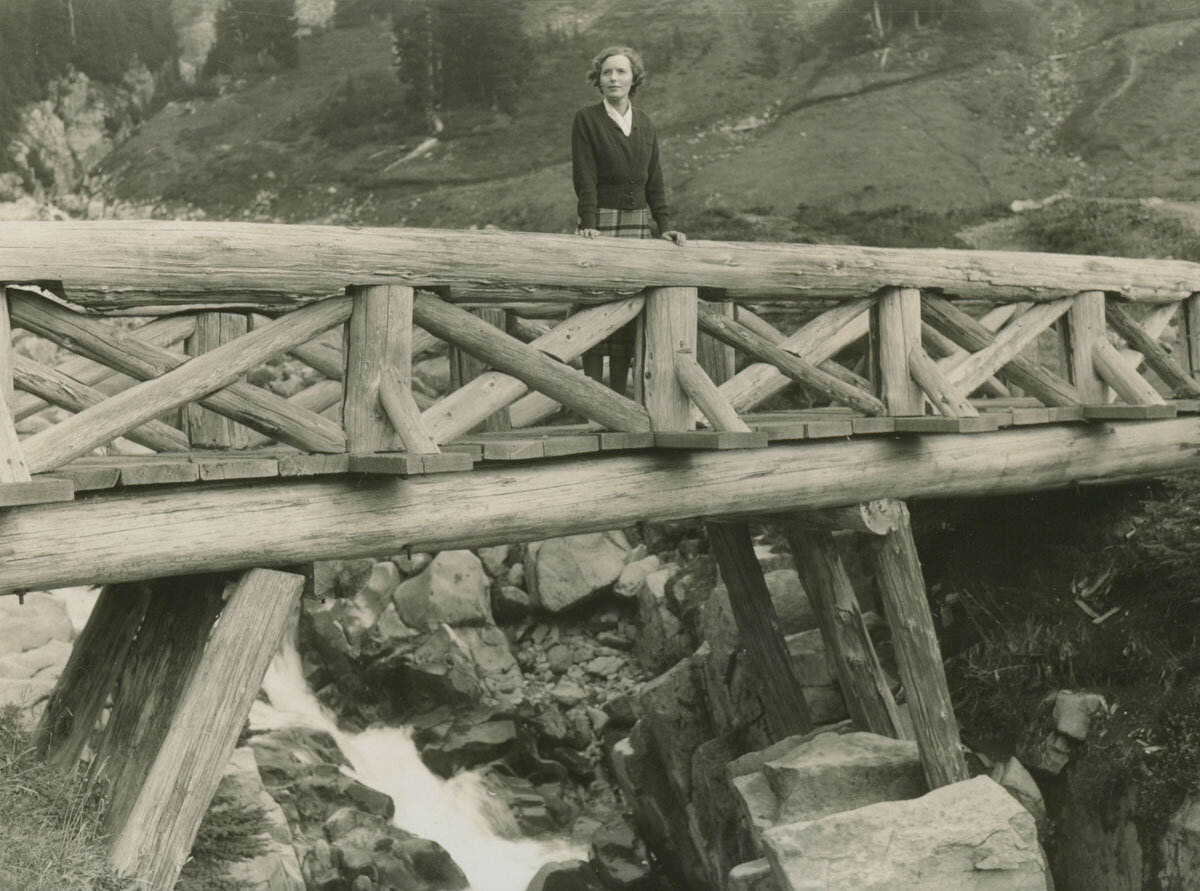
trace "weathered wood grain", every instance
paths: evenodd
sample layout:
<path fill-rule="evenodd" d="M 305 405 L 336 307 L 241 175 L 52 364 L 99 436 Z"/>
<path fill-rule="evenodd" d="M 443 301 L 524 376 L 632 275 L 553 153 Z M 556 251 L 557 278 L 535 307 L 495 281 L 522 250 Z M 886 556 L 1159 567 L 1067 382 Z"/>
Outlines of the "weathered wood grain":
<path fill-rule="evenodd" d="M 1165 405 L 1166 401 L 1145 378 L 1141 376 L 1133 366 L 1122 357 L 1117 349 L 1106 339 L 1101 338 L 1095 341 L 1091 346 L 1091 356 L 1096 373 L 1100 380 L 1112 387 L 1121 399 L 1132 405 Z"/>
<path fill-rule="evenodd" d="M 1105 295 L 1100 291 L 1087 291 L 1079 294 L 1072 300 L 1065 321 L 1059 328 L 1072 383 L 1079 391 L 1084 404 L 1101 404 L 1107 401 L 1107 395 L 1103 380 L 1098 376 L 1093 360 L 1092 351 L 1094 344 L 1106 338 Z"/>
<path fill-rule="evenodd" d="M 709 543 L 727 590 L 730 604 L 743 646 L 762 685 L 762 699 L 767 724 L 775 738 L 780 739 L 813 729 L 813 719 L 787 648 L 777 614 L 755 553 L 748 526 L 739 520 L 707 523 Z"/>
<path fill-rule="evenodd" d="M 411 389 L 411 345 L 413 290 L 409 287 L 382 285 L 354 289 L 351 293 L 353 307 L 347 327 L 345 356 L 346 364 L 343 409 L 343 421 L 347 451 L 352 454 L 367 454 L 398 449 L 402 441 L 399 433 L 388 420 L 379 398 L 380 375 L 389 367 L 395 369 L 403 389 Z"/>
<path fill-rule="evenodd" d="M 656 452 L 605 453 L 607 434 L 601 434 L 602 454 L 540 466 L 487 468 L 443 478 L 361 481 L 335 478 L 266 481 L 254 486 L 96 494 L 74 504 L 25 507 L 8 511 L 0 528 L 6 587 L 34 589 L 112 582 L 256 565 L 396 553 L 406 545 L 425 550 L 464 548 L 618 528 L 633 522 L 830 507 L 876 498 L 969 497 L 1060 488 L 1112 478 L 1145 478 L 1199 468 L 1200 417 L 1189 416 L 1169 421 L 1013 428 L 981 436 L 926 436 L 914 441 L 879 437 L 773 446 L 758 450 L 693 452 L 685 463 Z M 645 448 L 653 443 L 650 434 L 621 435 L 623 448 Z"/>
<path fill-rule="evenodd" d="M 893 287 L 883 289 L 869 313 L 870 327 L 870 365 L 874 391 L 887 408 L 886 414 L 893 416 L 908 416 L 924 414 L 922 393 L 909 373 L 909 355 L 921 343 L 920 293 L 917 289 Z"/>
<path fill-rule="evenodd" d="M 379 382 L 379 398 L 387 418 L 398 435 L 406 451 L 416 454 L 435 454 L 439 451 L 437 443 L 423 422 L 420 410 L 413 397 L 411 389 L 402 378 L 396 368 L 390 366 L 382 372 Z"/>
<path fill-rule="evenodd" d="M 897 528 L 884 535 L 867 539 L 867 547 L 889 625 L 898 668 L 904 688 L 925 775 L 931 789 L 968 779 L 969 774 L 962 750 L 939 647 L 906 506 L 899 505 L 903 519 Z"/>
<path fill-rule="evenodd" d="M 1130 347 L 1140 353 L 1144 360 L 1174 392 L 1182 395 L 1200 396 L 1200 385 L 1185 373 L 1153 336 L 1138 323 L 1127 309 L 1115 301 L 1109 300 L 1106 306 L 1106 317 L 1108 322 L 1126 341 Z M 1134 361 L 1133 365 L 1135 372 L 1138 363 Z"/>
<path fill-rule="evenodd" d="M 427 294 L 419 293 L 414 302 L 414 319 L 429 331 L 485 360 L 498 371 L 516 378 L 585 416 L 596 420 L 613 429 L 635 431 L 650 429 L 650 419 L 644 407 L 591 380 L 532 346 L 528 346 L 462 310 Z M 440 441 L 445 441 L 441 435 L 434 433 Z"/>
<path fill-rule="evenodd" d="M 250 431 L 245 427 L 198 404 L 189 404 L 183 407 L 183 428 L 192 447 L 224 449 L 246 447 Z M 187 342 L 187 351 L 190 356 L 198 356 L 231 342 L 249 332 L 249 319 L 245 314 L 212 312 L 201 312 L 196 315 L 195 330 Z M 238 380 L 245 381 L 245 375 L 240 375 Z"/>
<path fill-rule="evenodd" d="M 690 351 L 680 351 L 675 358 L 675 373 L 685 394 L 704 416 L 713 430 L 750 432 L 750 428 L 720 393 L 715 382 L 711 380 Z"/>
<path fill-rule="evenodd" d="M 643 399 L 654 431 L 685 431 L 695 428 L 691 403 L 676 373 L 676 355 L 679 350 L 694 351 L 696 346 L 698 300 L 696 288 L 652 288 L 647 291 L 644 313 L 641 373 Z M 705 311 L 722 318 L 723 314 L 706 305 Z"/>
<path fill-rule="evenodd" d="M 978 416 L 978 411 L 972 406 L 964 395 L 941 371 L 938 366 L 918 343 L 912 349 L 908 357 L 908 368 L 912 378 L 939 414 L 948 417 L 969 417 Z"/>
<path fill-rule="evenodd" d="M 810 300 L 819 297 L 854 299 L 886 286 L 930 289 L 965 297 L 1040 301 L 1089 290 L 1118 292 L 1135 301 L 1174 302 L 1200 289 L 1200 266 L 1187 262 L 1015 252 L 892 249 L 850 246 L 690 241 L 685 251 L 658 240 L 609 240 L 547 234 L 152 220 L 148 221 L 0 222 L 0 282 L 61 281 L 72 300 L 93 309 L 151 314 L 202 302 L 209 308 L 284 308 L 339 292 L 348 285 L 399 284 L 417 287 L 452 286 L 461 300 L 511 300 L 519 289 L 526 300 L 590 298 L 610 299 L 613 291 L 672 286 L 721 288 L 734 298 Z"/>
<path fill-rule="evenodd" d="M 11 301 L 14 318 L 20 325 L 57 342 L 66 344 L 144 381 L 158 378 L 178 369 L 186 362 L 196 362 L 168 350 L 145 343 L 123 331 L 104 326 L 36 297 L 19 295 Z M 341 452 L 346 446 L 341 426 L 312 413 L 299 410 L 296 405 L 264 389 L 247 384 L 235 383 L 198 400 L 204 405 L 297 448 L 314 451 Z M 272 340 L 281 339 L 285 346 L 298 329 L 300 336 L 307 335 L 306 328 L 323 325 L 332 317 L 334 326 L 349 317 L 350 298 L 332 298 L 312 308 L 318 313 L 297 327 L 295 319 L 282 319 L 256 330 L 241 341 L 232 345 L 239 351 L 276 355 Z M 210 354 L 202 359 L 210 369 L 214 363 Z M 127 390 L 114 397 L 128 402 Z M 223 354 L 215 360 L 218 364 L 226 358 Z"/>

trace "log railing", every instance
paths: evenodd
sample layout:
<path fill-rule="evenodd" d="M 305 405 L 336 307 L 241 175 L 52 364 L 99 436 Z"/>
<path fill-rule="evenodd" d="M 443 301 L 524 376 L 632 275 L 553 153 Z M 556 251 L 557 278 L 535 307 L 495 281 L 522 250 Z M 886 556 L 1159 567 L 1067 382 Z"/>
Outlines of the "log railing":
<path fill-rule="evenodd" d="M 537 427 L 564 410 L 576 429 L 617 431 L 639 446 L 762 447 L 790 422 L 844 432 L 981 431 L 1016 421 L 1168 417 L 1200 396 L 1200 265 L 1181 262 L 970 251 L 906 251 L 812 245 L 606 243 L 548 235 L 148 222 L 136 223 L 0 224 L 0 329 L 25 329 L 75 354 L 54 368 L 4 349 L 0 382 L 10 394 L 0 418 L 0 504 L 71 497 L 49 474 L 120 438 L 153 452 L 274 448 L 347 459 L 314 467 L 409 474 L 470 467 L 472 454 L 455 445 L 474 431 Z M 583 355 L 632 321 L 638 327 L 631 391 L 616 392 L 578 369 Z M 287 399 L 246 381 L 247 373 L 285 353 L 309 366 L 321 380 Z M 457 387 L 434 400 L 412 388 L 413 359 L 444 341 L 456 356 Z M 795 383 L 802 387 L 807 414 L 754 414 L 754 409 Z M 51 404 L 72 413 L 51 426 L 31 427 L 28 420 Z M 114 315 L 161 316 L 135 328 Z M 744 360 L 735 374 L 731 354 Z"/>

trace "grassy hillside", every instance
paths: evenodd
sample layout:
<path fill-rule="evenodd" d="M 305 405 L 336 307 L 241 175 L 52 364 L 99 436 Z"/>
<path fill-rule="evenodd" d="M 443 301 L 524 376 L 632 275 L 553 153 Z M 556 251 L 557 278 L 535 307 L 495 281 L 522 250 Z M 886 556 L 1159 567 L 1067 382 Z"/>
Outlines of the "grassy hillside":
<path fill-rule="evenodd" d="M 484 109 L 448 111 L 434 143 L 423 122 L 404 116 L 386 21 L 305 37 L 299 70 L 248 75 L 199 91 L 213 93 L 170 104 L 104 164 L 110 188 L 119 198 L 195 209 L 210 217 L 454 227 L 493 224 L 508 228 L 566 232 L 574 223 L 567 130 L 574 109 L 597 98 L 582 80 L 590 56 L 602 45 L 631 41 L 646 51 L 652 79 L 638 98 L 660 129 L 669 186 L 683 226 L 715 208 L 789 217 L 800 204 L 866 213 L 901 204 L 932 212 L 968 213 L 1069 188 L 1083 194 L 1193 196 L 1195 120 L 1200 119 L 1200 0 L 1100 0 L 1083 5 L 1063 0 L 964 2 L 938 26 L 897 27 L 881 43 L 868 29 L 862 0 L 655 0 L 587 5 L 528 0 L 529 77 L 513 114 Z"/>

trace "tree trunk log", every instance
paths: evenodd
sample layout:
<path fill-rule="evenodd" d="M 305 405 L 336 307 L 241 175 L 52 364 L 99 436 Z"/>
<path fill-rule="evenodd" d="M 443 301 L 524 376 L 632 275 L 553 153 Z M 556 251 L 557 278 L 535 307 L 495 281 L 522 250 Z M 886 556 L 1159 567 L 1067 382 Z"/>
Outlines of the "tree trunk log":
<path fill-rule="evenodd" d="M 1200 385 L 1186 374 L 1167 353 L 1165 349 L 1134 319 L 1127 309 L 1114 301 L 1108 301 L 1106 308 L 1107 321 L 1127 342 L 1129 346 L 1140 353 L 1146 364 L 1158 374 L 1165 384 L 1181 395 L 1188 396 L 1200 396 Z M 1137 363 L 1133 365 L 1136 372 Z"/>
<path fill-rule="evenodd" d="M 384 369 L 393 368 L 398 372 L 402 388 L 408 389 L 411 384 L 411 345 L 413 292 L 411 288 L 396 286 L 377 286 L 355 289 L 352 293 L 353 307 L 347 327 L 344 352 L 346 364 L 344 387 L 343 418 L 347 451 L 353 454 L 367 454 L 398 449 L 402 439 L 387 418 L 379 398 L 379 382 Z"/>
<path fill-rule="evenodd" d="M 248 440 L 249 430 L 226 417 L 196 404 L 187 404 L 183 412 L 183 428 L 192 447 L 223 449 L 245 449 Z M 196 315 L 194 334 L 187 340 L 187 351 L 190 356 L 198 356 L 238 339 L 249 331 L 249 321 L 246 315 L 234 313 L 202 312 Z M 238 380 L 245 381 L 244 373 Z"/>
<path fill-rule="evenodd" d="M 792 524 L 785 518 L 782 523 L 801 582 L 820 624 L 822 635 L 834 663 L 841 690 L 851 717 L 858 729 L 897 739 L 904 738 L 895 701 L 864 622 L 858 602 L 832 533 L 802 529 Z"/>
<path fill-rule="evenodd" d="M 892 633 L 893 645 L 927 781 L 931 789 L 969 779 L 931 614 L 906 506 L 900 505 L 904 520 L 898 528 L 885 535 L 867 540 L 882 602 Z"/>
<path fill-rule="evenodd" d="M 1094 366 L 1099 378 L 1113 388 L 1121 399 L 1132 405 L 1165 405 L 1165 400 L 1144 377 L 1140 375 L 1132 365 L 1124 360 L 1116 348 L 1106 339 L 1099 339 L 1092 344 L 1091 353 Z"/>
<path fill-rule="evenodd" d="M 651 420 L 652 429 L 660 432 L 694 430 L 691 403 L 676 374 L 676 353 L 680 350 L 694 351 L 697 338 L 697 293 L 695 288 L 652 288 L 647 291 L 645 308 L 643 314 L 643 345 L 641 374 L 644 404 Z M 724 319 L 720 313 L 706 305 L 704 310 Z"/>
<path fill-rule="evenodd" d="M 920 292 L 912 288 L 885 288 L 870 311 L 871 376 L 876 394 L 887 407 L 887 414 L 894 416 L 919 416 L 924 414 L 923 396 L 909 373 L 909 355 L 913 349 L 920 347 Z"/>
<path fill-rule="evenodd" d="M 707 526 L 709 541 L 727 589 L 731 606 L 743 645 L 763 685 L 763 700 L 767 724 L 776 740 L 813 729 L 813 720 L 791 660 L 772 600 L 755 553 L 747 524 L 739 522 L 709 522 Z"/>
<path fill-rule="evenodd" d="M 947 417 L 976 417 L 980 414 L 969 402 L 964 394 L 955 387 L 941 372 L 937 365 L 918 343 L 911 351 L 908 358 L 908 366 L 912 377 L 938 413 Z"/>
<path fill-rule="evenodd" d="M 736 412 L 721 395 L 716 385 L 707 375 L 689 351 L 680 351 L 675 358 L 675 373 L 685 394 L 697 407 L 708 421 L 711 428 L 717 431 L 751 432 L 751 428 L 738 416 Z"/>
<path fill-rule="evenodd" d="M 451 286 L 467 302 L 552 299 L 566 303 L 605 302 L 616 292 L 635 293 L 646 287 L 701 286 L 724 289 L 730 299 L 854 299 L 887 286 L 905 286 L 970 298 L 1045 301 L 1087 290 L 1116 292 L 1136 301 L 1175 302 L 1200 288 L 1200 266 L 1191 262 L 1016 252 L 896 249 L 852 246 L 689 241 L 686 251 L 658 240 L 579 239 L 571 235 L 159 220 L 151 221 L 0 222 L 0 282 L 62 282 L 71 299 L 88 309 L 143 315 L 177 312 L 182 304 L 280 310 L 342 291 L 348 285 L 400 284 L 420 288 Z"/>
<path fill-rule="evenodd" d="M 38 589 L 150 578 L 175 574 L 396 553 L 409 546 L 418 551 L 465 548 L 620 528 L 634 522 L 827 508 L 877 498 L 961 498 L 1071 487 L 1082 483 L 1142 479 L 1196 469 L 1200 417 L 1167 420 L 1013 428 L 972 436 L 938 435 L 822 441 L 749 450 L 696 452 L 682 461 L 654 453 L 588 457 L 416 479 L 328 479 L 264 481 L 241 487 L 195 487 L 95 495 L 67 504 L 7 508 L 0 530 L 5 588 Z"/>

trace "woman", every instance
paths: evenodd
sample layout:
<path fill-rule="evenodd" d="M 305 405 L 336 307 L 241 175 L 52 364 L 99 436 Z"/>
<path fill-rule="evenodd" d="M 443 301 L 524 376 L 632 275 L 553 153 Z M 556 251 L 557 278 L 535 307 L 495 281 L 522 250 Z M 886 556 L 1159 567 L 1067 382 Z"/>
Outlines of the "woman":
<path fill-rule="evenodd" d="M 572 128 L 573 181 L 577 197 L 578 223 L 577 234 L 584 237 L 651 238 L 651 217 L 664 238 L 683 247 L 687 236 L 671 227 L 655 129 L 649 117 L 629 101 L 645 80 L 645 67 L 641 55 L 629 47 L 610 47 L 597 54 L 587 75 L 587 82 L 599 90 L 603 101 L 577 111 Z M 601 380 L 604 353 L 610 356 L 610 386 L 623 393 L 633 350 L 634 325 L 629 325 L 583 356 L 584 371 L 594 379 Z"/>

